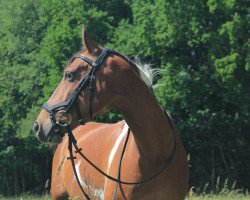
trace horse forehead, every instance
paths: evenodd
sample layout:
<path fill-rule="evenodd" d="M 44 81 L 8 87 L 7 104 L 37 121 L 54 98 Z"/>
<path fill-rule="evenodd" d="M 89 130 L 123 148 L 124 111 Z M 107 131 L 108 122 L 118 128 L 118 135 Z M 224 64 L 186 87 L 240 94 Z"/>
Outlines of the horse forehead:
<path fill-rule="evenodd" d="M 83 63 L 83 60 L 79 59 L 81 58 L 77 58 L 73 60 L 70 64 L 66 66 L 65 70 L 67 70 L 69 68 L 75 69 L 80 68 L 78 67 L 82 64 L 80 63 Z"/>

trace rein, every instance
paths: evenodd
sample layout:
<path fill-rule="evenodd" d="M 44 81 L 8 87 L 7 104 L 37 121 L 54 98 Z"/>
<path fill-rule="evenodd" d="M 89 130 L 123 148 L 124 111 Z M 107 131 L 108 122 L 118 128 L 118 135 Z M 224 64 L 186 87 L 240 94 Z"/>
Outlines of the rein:
<path fill-rule="evenodd" d="M 142 184 L 147 182 L 155 178 L 159 175 L 169 166 L 172 161 L 173 160 L 176 147 L 176 141 L 173 127 L 169 117 L 166 112 L 166 114 L 172 130 L 173 131 L 174 141 L 174 146 L 170 156 L 163 167 L 153 175 L 150 177 L 141 181 L 135 182 L 129 182 L 123 181 L 120 179 L 121 171 L 121 166 L 123 157 L 125 152 L 129 137 L 130 133 L 130 128 L 128 131 L 123 147 L 119 162 L 118 169 L 118 173 L 117 178 L 115 178 L 107 174 L 102 170 L 99 168 L 90 160 L 82 153 L 82 148 L 78 148 L 77 141 L 74 136 L 70 127 L 71 126 L 67 124 L 63 127 L 67 130 L 68 134 L 68 148 L 70 155 L 67 159 L 71 160 L 72 166 L 74 173 L 76 179 L 79 186 L 79 187 L 86 198 L 87 200 L 91 200 L 87 193 L 83 189 L 77 173 L 76 170 L 74 159 L 76 159 L 77 158 L 73 155 L 72 146 L 73 145 L 75 149 L 75 153 L 77 154 L 77 153 L 85 160 L 95 169 L 100 173 L 110 180 L 111 180 L 117 183 L 116 184 L 113 195 L 112 200 L 114 200 L 117 192 L 118 186 L 119 184 L 134 185 Z"/>
<path fill-rule="evenodd" d="M 132 61 L 125 56 L 119 52 L 111 49 L 104 48 L 103 50 L 95 62 L 94 62 L 82 54 L 78 54 L 73 57 L 72 61 L 77 58 L 79 58 L 83 60 L 92 66 L 91 70 L 87 74 L 81 81 L 77 87 L 67 100 L 51 106 L 46 102 L 41 106 L 50 114 L 50 118 L 52 123 L 52 127 L 55 133 L 61 134 L 61 136 L 65 136 L 60 133 L 60 128 L 65 128 L 68 134 L 68 148 L 70 156 L 67 159 L 71 160 L 71 162 L 75 177 L 80 188 L 87 200 L 91 200 L 88 194 L 84 191 L 77 173 L 74 160 L 76 159 L 73 153 L 73 146 L 75 150 L 74 152 L 79 155 L 85 160 L 95 169 L 100 173 L 110 180 L 116 182 L 116 185 L 113 194 L 112 200 L 114 200 L 116 196 L 118 187 L 119 184 L 134 185 L 145 183 L 153 179 L 163 172 L 170 164 L 172 162 L 176 148 L 176 141 L 174 129 L 168 114 L 165 112 L 172 130 L 174 138 L 174 144 L 173 149 L 170 156 L 167 160 L 162 168 L 150 177 L 140 181 L 136 182 L 128 182 L 120 180 L 121 172 L 121 166 L 123 157 L 125 152 L 129 137 L 130 133 L 130 128 L 128 131 L 119 160 L 117 178 L 112 177 L 99 168 L 90 160 L 82 153 L 82 148 L 78 148 L 77 141 L 73 134 L 70 126 L 71 122 L 71 116 L 69 113 L 69 109 L 75 104 L 78 117 L 78 121 L 80 125 L 85 124 L 79 108 L 79 102 L 78 98 L 82 90 L 86 89 L 89 84 L 89 115 L 91 122 L 93 119 L 92 106 L 93 94 L 95 79 L 95 75 L 96 71 L 100 68 L 104 61 L 107 56 L 112 53 L 119 56 L 125 60 L 129 63 L 135 65 Z M 59 115 L 63 115 L 67 121 L 62 122 L 56 119 Z M 50 136 L 48 134 L 48 139 Z"/>
<path fill-rule="evenodd" d="M 118 185 L 119 183 L 123 183 L 124 182 L 120 180 L 120 176 L 122 159 L 126 148 L 130 133 L 130 130 L 128 130 L 128 134 L 127 134 L 126 138 L 121 155 L 119 162 L 117 179 L 110 176 L 104 172 L 99 168 L 92 162 L 81 152 L 83 148 L 79 148 L 77 145 L 77 141 L 75 138 L 69 125 L 66 125 L 65 128 L 67 130 L 68 134 L 68 148 L 70 155 L 70 156 L 66 158 L 72 161 L 71 162 L 75 177 L 79 186 L 79 187 L 86 198 L 87 200 L 91 200 L 88 194 L 83 189 L 76 170 L 74 159 L 76 159 L 77 158 L 73 156 L 72 145 L 72 143 L 75 149 L 75 153 L 76 153 L 80 154 L 83 159 L 84 159 L 93 167 L 99 172 L 109 179 L 114 181 L 117 183 L 115 187 L 113 195 L 112 200 L 114 200 L 117 192 Z"/>

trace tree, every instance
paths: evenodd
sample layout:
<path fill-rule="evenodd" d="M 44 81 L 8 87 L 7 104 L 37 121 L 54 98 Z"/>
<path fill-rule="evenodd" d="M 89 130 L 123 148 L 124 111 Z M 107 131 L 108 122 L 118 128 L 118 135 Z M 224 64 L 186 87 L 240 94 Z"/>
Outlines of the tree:
<path fill-rule="evenodd" d="M 109 38 L 115 26 L 119 23 L 120 19 L 128 14 L 128 10 L 122 1 L 110 1 L 106 3 L 97 0 L 93 1 L 77 0 L 64 1 L 54 0 L 51 1 L 29 0 L 0 1 L 0 65 L 1 69 L 0 80 L 0 91 L 1 95 L 0 104 L 0 124 L 1 128 L 0 133 L 0 159 L 4 161 L 0 163 L 1 170 L 0 175 L 0 180 L 3 184 L 0 185 L 0 193 L 7 194 L 16 194 L 31 190 L 41 190 L 45 181 L 46 166 L 46 162 L 48 151 L 48 147 L 38 142 L 31 131 L 31 127 L 40 109 L 43 102 L 50 96 L 56 85 L 61 77 L 61 72 L 68 59 L 72 54 L 80 49 L 81 41 L 81 30 L 84 25 L 88 27 L 100 43 L 104 43 L 104 39 Z M 118 16 L 113 17 L 114 13 Z"/>
<path fill-rule="evenodd" d="M 202 186 L 209 181 L 212 189 L 218 176 L 232 180 L 237 180 L 239 186 L 248 187 L 250 182 L 245 175 L 250 173 L 248 169 L 250 164 L 246 157 L 249 153 L 249 137 L 247 133 L 249 126 L 249 99 L 250 95 L 249 84 L 249 43 L 247 35 L 247 17 L 248 9 L 245 1 L 220 1 L 208 0 L 187 2 L 182 0 L 175 1 L 151 0 L 143 0 L 139 1 L 131 1 L 132 15 L 132 21 L 123 20 L 116 31 L 113 43 L 127 53 L 132 54 L 142 51 L 148 60 L 159 62 L 162 70 L 162 76 L 155 88 L 156 95 L 163 106 L 170 111 L 181 130 L 187 152 L 191 155 L 191 185 Z"/>
<path fill-rule="evenodd" d="M 38 142 L 31 131 L 32 124 L 41 108 L 42 103 L 48 99 L 61 78 L 61 73 L 70 56 L 80 49 L 81 39 L 81 30 L 84 25 L 92 37 L 99 43 L 109 47 L 113 47 L 130 56 L 138 54 L 147 61 L 159 65 L 161 72 L 154 90 L 159 101 L 171 114 L 181 130 L 185 147 L 191 156 L 190 165 L 190 184 L 200 187 L 209 181 L 210 189 L 214 189 L 215 180 L 219 176 L 233 180 L 237 180 L 239 186 L 249 188 L 250 184 L 249 177 L 250 162 L 248 158 L 250 137 L 248 133 L 250 113 L 249 103 L 250 93 L 249 86 L 250 78 L 248 26 L 248 15 L 249 11 L 246 0 L 198 0 L 190 1 L 178 0 L 174 1 L 166 0 L 115 0 L 107 1 L 95 0 L 91 1 L 81 0 L 14 0 L 10 1 L 2 0 L 0 4 L 0 117 L 0 169 L 0 193 L 11 194 L 42 188 L 45 179 L 47 156 L 50 152 L 47 146 Z M 103 121 L 116 121 L 122 117 L 113 112 L 99 119 Z"/>

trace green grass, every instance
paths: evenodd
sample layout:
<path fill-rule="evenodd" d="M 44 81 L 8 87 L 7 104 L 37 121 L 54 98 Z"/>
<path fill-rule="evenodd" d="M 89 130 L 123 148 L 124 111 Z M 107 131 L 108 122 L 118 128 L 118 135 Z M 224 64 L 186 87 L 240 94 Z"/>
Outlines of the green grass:
<path fill-rule="evenodd" d="M 199 188 L 191 187 L 185 200 L 250 200 L 250 194 L 248 190 L 241 189 L 237 189 L 236 186 L 236 181 L 229 183 L 229 179 L 225 179 L 224 181 L 221 181 L 220 177 L 217 177 L 215 188 L 213 191 L 206 190 L 208 189 L 209 183 L 205 184 L 204 188 Z M 23 194 L 23 195 L 15 197 L 5 197 L 0 194 L 0 200 L 52 200 L 50 196 L 39 196 L 27 194 Z M 72 199 L 68 199 L 71 200 L 79 200 L 79 198 L 74 198 Z"/>
<path fill-rule="evenodd" d="M 209 182 L 205 184 L 203 188 L 198 188 L 194 187 L 194 186 L 190 188 L 188 196 L 185 200 L 250 200 L 250 195 L 248 191 L 249 190 L 240 189 L 236 187 L 236 181 L 229 181 L 228 177 L 224 180 L 221 180 L 220 176 L 218 176 L 216 180 L 215 185 L 213 191 L 211 191 L 207 190 L 209 186 Z M 197 195 L 196 191 L 198 191 L 200 195 Z"/>
<path fill-rule="evenodd" d="M 241 195 L 205 195 L 203 196 L 194 196 L 186 198 L 185 200 L 250 200 L 250 196 L 248 194 L 247 196 Z"/>
<path fill-rule="evenodd" d="M 51 200 L 51 197 L 42 196 L 30 195 L 21 195 L 23 196 L 11 197 L 6 197 L 0 196 L 0 200 Z"/>

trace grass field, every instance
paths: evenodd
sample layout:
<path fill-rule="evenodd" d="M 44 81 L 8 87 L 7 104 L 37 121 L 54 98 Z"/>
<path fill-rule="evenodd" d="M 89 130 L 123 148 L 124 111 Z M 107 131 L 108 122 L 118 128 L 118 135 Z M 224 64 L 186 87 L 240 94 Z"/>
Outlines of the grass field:
<path fill-rule="evenodd" d="M 50 199 L 52 198 L 43 196 L 27 195 L 21 195 L 23 196 L 13 197 L 6 197 L 0 196 L 0 200 L 52 200 Z"/>
<path fill-rule="evenodd" d="M 226 195 L 222 196 L 224 195 L 206 195 L 204 196 L 195 196 L 188 198 L 184 199 L 187 200 L 250 200 L 250 196 L 248 195 L 249 196 L 238 195 L 234 195 L 230 196 Z"/>
<path fill-rule="evenodd" d="M 214 195 L 196 196 L 188 197 L 184 200 L 250 200 L 250 195 L 241 195 L 237 194 L 239 195 Z M 27 195 L 29 196 L 24 195 L 23 196 L 15 197 L 1 197 L 0 195 L 0 200 L 51 200 L 51 198 L 49 197 L 41 196 L 37 196 Z M 75 200 L 79 199 L 79 200 L 81 199 L 77 198 Z"/>

